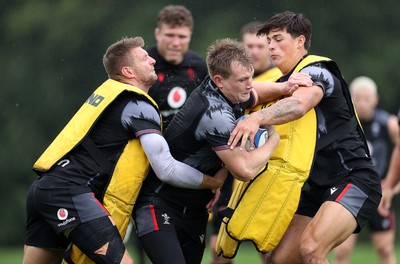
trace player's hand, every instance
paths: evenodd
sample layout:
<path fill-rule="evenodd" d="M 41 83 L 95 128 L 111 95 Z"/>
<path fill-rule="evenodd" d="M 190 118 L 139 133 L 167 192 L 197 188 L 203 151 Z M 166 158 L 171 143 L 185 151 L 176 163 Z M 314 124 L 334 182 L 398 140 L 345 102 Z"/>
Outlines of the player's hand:
<path fill-rule="evenodd" d="M 222 168 L 218 170 L 214 176 L 205 175 L 203 176 L 203 180 L 201 184 L 198 188 L 199 189 L 212 189 L 212 190 L 221 188 L 222 186 L 223 185 L 228 173 L 228 171 L 226 168 L 222 167 Z"/>
<path fill-rule="evenodd" d="M 216 190 L 212 190 L 214 194 L 214 196 L 212 200 L 206 205 L 206 208 L 209 213 L 212 212 L 212 209 L 214 205 L 215 205 L 218 200 L 220 196 L 221 191 L 219 190 L 221 189 L 214 189 Z"/>
<path fill-rule="evenodd" d="M 273 143 L 272 147 L 273 147 L 274 150 L 277 146 L 278 147 L 280 140 L 280 136 L 278 132 L 276 131 L 274 126 L 272 125 L 271 125 L 266 126 L 266 127 L 268 131 L 268 141 Z"/>
<path fill-rule="evenodd" d="M 215 174 L 213 178 L 215 183 L 213 187 L 210 189 L 220 189 L 223 185 L 226 179 L 228 174 L 228 170 L 224 167 L 222 167 L 222 168 L 218 170 L 216 174 Z"/>
<path fill-rule="evenodd" d="M 228 141 L 228 145 L 229 145 L 231 149 L 233 149 L 237 146 L 239 141 L 241 141 L 240 147 L 240 151 L 241 150 L 245 149 L 245 147 L 247 139 L 250 139 L 249 146 L 253 146 L 250 148 L 254 148 L 254 136 L 255 134 L 258 130 L 260 125 L 257 116 L 257 112 L 251 114 L 246 118 L 238 122 L 238 123 L 232 132 Z"/>
<path fill-rule="evenodd" d="M 284 93 L 286 95 L 292 95 L 299 87 L 304 86 L 308 87 L 312 86 L 313 82 L 310 75 L 305 73 L 297 72 L 291 74 L 285 86 Z"/>
<path fill-rule="evenodd" d="M 393 192 L 391 188 L 383 186 L 382 191 L 382 198 L 379 205 L 378 210 L 379 214 L 385 217 L 389 216 L 390 212 L 391 202 L 393 196 Z"/>

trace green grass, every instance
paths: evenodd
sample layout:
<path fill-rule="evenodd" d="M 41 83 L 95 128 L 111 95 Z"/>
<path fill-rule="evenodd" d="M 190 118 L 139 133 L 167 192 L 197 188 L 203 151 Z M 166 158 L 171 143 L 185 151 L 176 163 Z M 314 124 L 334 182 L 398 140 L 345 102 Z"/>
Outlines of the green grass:
<path fill-rule="evenodd" d="M 374 264 L 378 263 L 378 259 L 374 250 L 369 243 L 358 243 L 354 252 L 351 259 L 351 264 Z M 234 260 L 234 264 L 256 264 L 261 263 L 260 258 L 258 252 L 254 248 L 252 244 L 245 243 L 240 246 L 239 251 L 237 255 Z M 18 264 L 22 263 L 23 251 L 22 245 L 21 247 L 5 248 L 0 248 L 0 264 Z M 211 249 L 207 248 L 203 259 L 202 264 L 210 264 L 210 250 Z M 135 256 L 134 248 L 128 244 L 128 249 L 133 256 L 136 264 L 140 264 L 138 260 Z M 400 246 L 398 243 L 396 246 L 396 251 L 398 262 L 400 262 Z M 331 254 L 327 259 L 332 260 Z M 146 264 L 150 263 L 147 259 Z"/>
<path fill-rule="evenodd" d="M 22 263 L 23 255 L 23 246 L 19 247 L 7 248 L 0 248 L 0 263 L 3 264 L 20 264 Z"/>
<path fill-rule="evenodd" d="M 356 249 L 353 253 L 351 260 L 351 264 L 374 264 L 378 263 L 378 260 L 373 249 L 372 249 L 371 245 L 367 244 L 361 244 L 361 243 L 357 245 Z M 258 253 L 252 244 L 242 244 L 239 249 L 238 253 L 234 260 L 234 264 L 257 264 L 261 263 L 260 257 Z M 202 264 L 207 264 L 211 263 L 210 260 L 209 248 L 205 254 L 203 259 Z M 396 249 L 397 255 L 400 256 L 400 245 L 398 245 Z M 333 263 L 331 254 L 329 254 L 328 258 L 330 261 L 330 263 Z"/>

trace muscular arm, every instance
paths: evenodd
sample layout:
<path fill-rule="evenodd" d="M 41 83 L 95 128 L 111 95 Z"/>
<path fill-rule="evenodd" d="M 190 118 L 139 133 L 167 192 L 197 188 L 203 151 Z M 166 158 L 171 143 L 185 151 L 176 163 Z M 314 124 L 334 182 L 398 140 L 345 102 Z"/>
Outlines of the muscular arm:
<path fill-rule="evenodd" d="M 269 139 L 264 145 L 249 152 L 245 151 L 241 151 L 239 148 L 217 151 L 216 153 L 224 163 L 227 169 L 231 172 L 233 176 L 239 180 L 243 181 L 247 181 L 253 179 L 258 173 L 267 163 L 276 147 L 278 146 L 280 138 L 277 132 L 271 127 L 268 128 L 269 134 Z"/>
<path fill-rule="evenodd" d="M 395 116 L 391 116 L 388 122 L 388 128 L 392 141 L 395 145 L 394 149 L 393 149 L 387 175 L 382 186 L 382 198 L 378 210 L 381 215 L 385 216 L 389 215 L 391 205 L 391 201 L 393 196 L 399 193 L 400 183 L 400 144 L 399 121 Z"/>
<path fill-rule="evenodd" d="M 282 96 L 289 96 L 301 86 L 308 87 L 312 86 L 312 81 L 310 75 L 303 73 L 293 73 L 287 82 L 278 83 L 272 82 L 253 82 L 253 85 L 256 96 L 256 100 L 255 105 L 262 103 L 270 102 Z"/>
<path fill-rule="evenodd" d="M 223 171 L 218 172 L 215 177 L 208 176 L 193 168 L 185 164 L 174 159 L 171 154 L 167 142 L 161 135 L 154 133 L 140 135 L 140 139 L 143 149 L 147 156 L 154 171 L 159 179 L 169 184 L 177 187 L 195 189 L 216 189 L 221 187 L 225 179 Z"/>
<path fill-rule="evenodd" d="M 389 118 L 387 125 L 390 137 L 393 144 L 396 145 L 400 139 L 400 130 L 398 120 L 396 116 L 395 115 L 391 115 Z"/>
<path fill-rule="evenodd" d="M 381 215 L 388 216 L 391 205 L 391 201 L 393 196 L 396 192 L 395 188 L 400 182 L 400 142 L 397 143 L 392 153 L 391 159 L 386 179 L 382 189 L 382 198 L 378 210 Z"/>
<path fill-rule="evenodd" d="M 260 126 L 265 125 L 270 125 L 283 124 L 291 121 L 296 120 L 303 116 L 310 110 L 316 106 L 321 100 L 323 96 L 323 92 L 321 88 L 322 87 L 315 86 L 311 87 L 301 87 L 294 92 L 292 96 L 280 100 L 274 104 L 269 107 L 253 113 L 255 115 L 256 115 Z"/>
<path fill-rule="evenodd" d="M 267 108 L 262 109 L 251 114 L 248 118 L 241 120 L 232 132 L 228 144 L 230 144 L 232 150 L 241 139 L 251 138 L 250 139 L 253 144 L 254 135 L 260 126 L 283 124 L 298 119 L 303 116 L 320 102 L 323 96 L 323 91 L 321 87 L 317 86 L 313 86 L 311 87 L 300 87 L 290 96 L 279 101 Z M 245 143 L 243 140 L 240 148 L 244 148 Z"/>

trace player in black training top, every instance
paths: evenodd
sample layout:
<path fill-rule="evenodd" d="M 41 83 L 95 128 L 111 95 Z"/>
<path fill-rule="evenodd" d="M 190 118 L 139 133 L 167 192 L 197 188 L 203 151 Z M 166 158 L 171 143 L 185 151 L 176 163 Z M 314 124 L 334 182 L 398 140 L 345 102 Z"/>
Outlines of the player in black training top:
<path fill-rule="evenodd" d="M 176 161 L 171 155 L 167 144 L 161 133 L 161 120 L 155 103 L 146 93 L 157 77 L 154 68 L 155 60 L 149 56 L 143 48 L 144 42 L 141 37 L 124 38 L 109 47 L 103 59 L 104 66 L 110 79 L 102 84 L 83 105 L 53 142 L 34 165 L 35 170 L 39 176 L 31 186 L 27 196 L 27 222 L 24 255 L 24 263 L 60 263 L 69 244 L 72 243 L 96 263 L 133 263 L 124 245 L 119 232 L 123 233 L 123 224 L 128 223 L 131 211 L 142 182 L 149 169 L 148 159 L 159 177 L 170 184 L 187 188 L 220 188 L 226 176 L 226 171 L 216 177 L 207 176 L 183 163 Z M 215 186 L 211 186 L 220 176 L 221 180 Z M 77 253 L 70 256 L 81 256 Z M 77 262 L 74 258 L 70 263 Z"/>
<path fill-rule="evenodd" d="M 165 136 L 168 141 L 174 158 L 203 172 L 212 172 L 220 168 L 224 164 L 234 177 L 244 181 L 248 181 L 257 175 L 266 164 L 279 142 L 279 136 L 272 127 L 268 127 L 270 137 L 266 144 L 249 152 L 238 149 L 231 150 L 227 144 L 231 132 L 236 124 L 236 119 L 243 114 L 244 109 L 251 107 L 261 102 L 270 89 L 255 91 L 252 87 L 252 78 L 254 71 L 251 57 L 243 43 L 229 39 L 224 39 L 215 42 L 209 49 L 207 59 L 209 75 L 197 89 L 193 91 L 183 108 L 177 113 L 165 132 Z M 151 261 L 155 263 L 200 263 L 204 252 L 206 229 L 208 217 L 208 204 L 213 197 L 213 192 L 205 190 L 190 190 L 186 188 L 177 188 L 161 182 L 150 172 L 142 187 L 134 213 L 138 234 Z M 311 84 L 311 80 L 307 74 L 299 81 Z M 286 87 L 286 84 L 270 83 L 275 87 Z"/>
<path fill-rule="evenodd" d="M 317 147 L 314 161 L 308 181 L 309 189 L 303 189 L 297 211 L 279 243 L 269 256 L 271 263 L 327 263 L 327 253 L 355 232 L 359 232 L 377 208 L 381 198 L 380 179 L 373 165 L 365 138 L 356 116 L 347 85 L 341 74 L 337 64 L 328 58 L 308 54 L 311 42 L 312 24 L 303 14 L 286 11 L 273 16 L 259 29 L 258 34 L 267 36 L 268 45 L 273 63 L 285 75 L 277 81 L 286 81 L 292 72 L 297 71 L 309 74 L 313 81 L 312 87 L 299 87 L 291 96 L 283 98 L 271 106 L 252 113 L 249 117 L 239 122 L 232 134 L 230 140 L 232 147 L 241 139 L 253 134 L 260 125 L 272 125 L 286 123 L 300 118 L 310 111 L 315 111 L 317 118 Z"/>
<path fill-rule="evenodd" d="M 149 89 L 149 95 L 155 100 L 159 107 L 163 120 L 164 130 L 176 113 L 183 105 L 190 94 L 202 81 L 207 74 L 207 70 L 205 62 L 200 56 L 189 49 L 194 24 L 191 12 L 185 7 L 181 5 L 168 5 L 160 11 L 157 21 L 157 27 L 155 30 L 156 46 L 151 47 L 147 50 L 150 56 L 156 60 L 155 70 L 159 80 Z"/>

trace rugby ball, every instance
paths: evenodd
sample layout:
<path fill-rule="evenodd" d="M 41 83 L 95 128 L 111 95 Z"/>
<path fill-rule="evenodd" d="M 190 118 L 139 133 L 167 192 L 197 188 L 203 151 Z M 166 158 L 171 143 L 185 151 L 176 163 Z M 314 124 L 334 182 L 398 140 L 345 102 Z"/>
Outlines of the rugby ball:
<path fill-rule="evenodd" d="M 260 147 L 266 143 L 268 139 L 268 131 L 266 128 L 262 127 L 260 127 L 256 133 L 254 137 L 254 147 L 256 148 Z M 250 151 L 250 141 L 251 140 L 247 139 L 245 147 L 246 151 Z M 236 122 L 237 123 L 241 120 L 242 120 L 248 117 L 248 115 L 244 115 L 244 116 L 239 117 Z"/>

